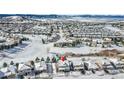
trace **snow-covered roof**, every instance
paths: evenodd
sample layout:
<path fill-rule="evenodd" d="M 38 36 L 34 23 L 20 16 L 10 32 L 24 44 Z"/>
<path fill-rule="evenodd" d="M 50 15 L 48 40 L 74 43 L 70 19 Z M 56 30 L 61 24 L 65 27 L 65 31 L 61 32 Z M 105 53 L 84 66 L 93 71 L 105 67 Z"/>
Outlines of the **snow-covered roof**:
<path fill-rule="evenodd" d="M 16 67 L 14 65 L 10 65 L 8 68 L 9 71 L 14 74 L 16 73 Z"/>
<path fill-rule="evenodd" d="M 5 68 L 1 68 L 0 71 L 4 72 L 2 73 L 7 73 L 8 71 L 8 67 L 3 67 Z"/>
<path fill-rule="evenodd" d="M 25 64 L 19 64 L 19 66 L 18 70 L 22 70 L 31 69 L 31 67 L 30 67 Z"/>

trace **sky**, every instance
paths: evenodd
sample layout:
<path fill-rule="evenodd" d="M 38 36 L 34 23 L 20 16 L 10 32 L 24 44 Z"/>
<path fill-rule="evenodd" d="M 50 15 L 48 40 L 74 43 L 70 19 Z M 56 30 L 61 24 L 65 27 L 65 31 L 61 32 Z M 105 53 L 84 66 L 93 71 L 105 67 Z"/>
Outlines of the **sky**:
<path fill-rule="evenodd" d="M 124 0 L 0 0 L 0 14 L 96 14 L 113 15 L 124 15 Z"/>

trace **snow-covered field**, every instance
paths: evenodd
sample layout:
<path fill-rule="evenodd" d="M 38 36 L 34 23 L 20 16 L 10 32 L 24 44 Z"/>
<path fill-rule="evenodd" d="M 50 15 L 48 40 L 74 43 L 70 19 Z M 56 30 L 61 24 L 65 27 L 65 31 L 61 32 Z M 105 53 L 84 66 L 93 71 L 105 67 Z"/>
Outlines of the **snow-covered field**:
<path fill-rule="evenodd" d="M 54 48 L 56 47 L 51 48 L 50 52 L 60 53 L 60 54 L 68 52 L 78 54 L 83 54 L 94 53 L 98 52 L 102 50 L 110 49 L 110 50 L 114 49 L 118 49 L 119 50 L 124 51 L 124 48 L 123 47 L 119 47 L 107 48 L 96 47 L 92 47 L 84 46 L 85 47 L 75 48 Z"/>
<path fill-rule="evenodd" d="M 46 56 L 47 54 L 47 48 L 46 46 L 42 44 L 42 40 L 41 40 L 44 36 L 37 35 L 37 36 L 28 35 L 24 35 L 30 39 L 30 41 L 25 41 L 20 45 L 11 49 L 5 50 L 0 52 L 0 61 L 1 59 L 0 65 L 4 64 L 2 63 L 5 62 L 9 63 L 10 61 L 14 61 L 15 63 L 18 62 L 18 63 L 21 62 L 26 62 L 32 60 L 33 60 L 37 57 L 41 58 L 42 57 Z"/>

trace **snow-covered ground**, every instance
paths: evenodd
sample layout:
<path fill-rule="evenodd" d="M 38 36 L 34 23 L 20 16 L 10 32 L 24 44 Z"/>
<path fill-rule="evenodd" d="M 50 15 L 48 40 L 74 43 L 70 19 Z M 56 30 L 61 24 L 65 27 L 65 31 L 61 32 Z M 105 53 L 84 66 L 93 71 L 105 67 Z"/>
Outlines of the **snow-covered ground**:
<path fill-rule="evenodd" d="M 121 51 L 124 51 L 124 48 L 123 47 L 119 47 L 107 48 L 96 47 L 92 47 L 84 46 L 85 47 L 75 48 L 57 48 L 59 47 L 55 48 L 56 47 L 51 48 L 50 52 L 53 52 L 63 54 L 67 52 L 70 53 L 68 52 L 78 54 L 83 54 L 94 53 L 98 52 L 102 50 L 111 49 L 109 50 L 113 49 L 117 49 Z"/>
<path fill-rule="evenodd" d="M 52 78 L 57 79 L 123 79 L 124 78 L 124 74 L 122 73 L 114 75 L 110 75 L 106 74 L 105 73 L 101 71 L 102 72 L 98 71 L 100 72 L 96 72 L 96 74 L 91 74 L 91 72 L 90 72 L 86 75 L 81 75 L 80 72 L 74 72 L 69 75 L 70 76 L 66 76 L 63 74 L 61 74 Z"/>
<path fill-rule="evenodd" d="M 9 63 L 10 61 L 14 61 L 15 63 L 18 62 L 26 62 L 32 60 L 33 60 L 37 57 L 41 58 L 42 57 L 46 56 L 47 54 L 47 49 L 46 45 L 43 45 L 42 42 L 42 38 L 44 38 L 44 36 L 37 35 L 37 36 L 28 35 L 24 35 L 30 39 L 30 41 L 25 41 L 20 45 L 11 49 L 6 50 L 2 51 L 0 51 L 0 61 L 1 59 L 0 65 L 4 64 L 2 63 L 5 62 Z"/>
<path fill-rule="evenodd" d="M 94 47 L 90 47 L 86 46 L 73 48 L 61 48 L 53 47 L 53 44 L 55 43 L 42 44 L 42 38 L 46 38 L 45 36 L 41 35 L 22 35 L 29 38 L 29 41 L 23 41 L 23 43 L 18 46 L 15 47 L 7 50 L 0 51 L 0 61 L 1 59 L 0 65 L 1 67 L 4 62 L 9 63 L 12 61 L 14 61 L 14 63 L 18 62 L 19 63 L 25 63 L 31 60 L 33 60 L 37 57 L 41 58 L 42 57 L 53 56 L 52 52 L 53 53 L 58 53 L 62 54 L 68 52 L 70 52 L 78 54 L 83 54 L 94 53 L 98 52 L 102 50 L 109 49 L 117 49 L 123 51 L 124 51 L 124 47 L 112 46 L 112 48 L 108 48 Z M 59 72 L 55 74 L 53 74 L 53 79 L 87 79 L 105 79 L 111 78 L 109 79 L 120 78 L 124 78 L 124 74 L 119 72 L 119 70 L 117 70 L 118 73 L 114 75 L 112 75 L 106 74 L 103 70 L 101 71 L 96 71 L 96 73 L 94 74 L 90 71 L 86 71 L 86 74 L 84 75 L 82 75 L 80 71 L 76 71 L 72 72 L 69 73 L 69 76 L 65 76 L 65 73 L 61 72 Z M 97 63 L 103 64 L 105 63 L 110 64 L 110 60 L 111 61 L 115 63 L 119 62 L 118 61 L 117 58 L 110 58 L 106 59 L 103 57 L 85 57 L 85 61 L 82 61 L 82 58 L 84 57 L 75 57 L 71 58 L 67 58 L 68 61 L 72 61 L 74 65 L 80 65 L 84 62 L 88 63 L 90 68 L 96 68 L 98 67 L 94 64 Z M 66 40 L 62 31 L 60 29 L 60 34 L 59 32 L 60 38 L 57 42 L 65 42 Z M 48 78 L 48 74 L 47 73 L 43 73 L 39 75 L 39 78 Z M 60 62 L 62 61 L 60 59 L 59 66 L 60 66 L 64 64 L 64 62 Z M 42 65 L 45 66 L 45 65 L 46 64 Z M 40 67 L 37 65 L 36 65 L 36 66 Z"/>
<path fill-rule="evenodd" d="M 55 48 L 53 47 L 53 43 L 46 44 L 42 44 L 42 38 L 45 38 L 45 36 L 41 35 L 24 35 L 24 36 L 29 38 L 30 39 L 29 41 L 25 41 L 20 45 L 11 49 L 5 50 L 0 52 L 0 58 L 1 62 L 0 65 L 2 65 L 4 61 L 5 62 L 10 63 L 8 62 L 14 61 L 14 63 L 18 62 L 19 63 L 27 62 L 31 60 L 33 60 L 37 57 L 41 58 L 42 57 L 50 56 L 50 52 L 59 53 L 68 52 L 79 53 L 83 54 L 84 53 L 90 53 L 99 51 L 103 49 L 104 48 L 97 47 L 99 48 L 93 47 L 88 47 L 86 46 L 78 48 Z M 93 79 L 100 78 L 98 79 L 107 78 L 124 78 L 124 74 L 119 72 L 118 74 L 112 75 L 106 74 L 103 70 L 101 71 L 96 71 L 96 72 L 94 75 L 91 71 L 87 71 L 85 75 L 83 75 L 78 71 L 70 72 L 69 76 L 65 76 L 65 73 L 63 73 L 59 72 L 53 75 L 53 79 L 60 79 L 58 78 L 65 79 Z M 98 63 L 104 64 L 104 62 L 107 62 L 109 65 L 110 61 L 117 63 L 115 62 L 119 61 L 115 58 L 110 58 L 107 60 L 103 58 L 105 57 L 85 57 L 85 62 L 89 63 L 89 67 L 94 68 L 94 67 L 96 68 L 95 62 L 100 62 Z M 81 65 L 82 61 L 82 57 L 75 57 L 73 58 L 67 58 L 67 60 L 71 61 L 75 64 L 73 65 Z M 40 78 L 48 78 L 48 74 L 46 73 L 42 73 L 40 76 Z M 64 42 L 64 40 L 62 32 L 59 33 L 61 33 L 60 37 L 61 36 L 60 40 L 56 41 L 59 42 L 63 39 Z M 122 50 L 124 50 L 123 47 L 113 47 Z M 58 65 L 62 65 L 62 63 L 63 62 L 60 62 L 61 64 Z"/>

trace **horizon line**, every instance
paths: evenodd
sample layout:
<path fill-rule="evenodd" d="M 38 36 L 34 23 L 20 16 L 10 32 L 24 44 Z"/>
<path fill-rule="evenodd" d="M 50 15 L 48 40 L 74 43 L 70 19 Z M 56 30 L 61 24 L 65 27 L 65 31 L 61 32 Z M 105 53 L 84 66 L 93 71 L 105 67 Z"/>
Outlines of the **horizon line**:
<path fill-rule="evenodd" d="M 24 13 L 25 14 L 19 13 L 21 14 L 17 13 L 19 14 L 14 13 L 10 13 L 8 14 L 0 14 L 1 15 L 59 15 L 63 16 L 61 15 L 69 16 L 73 16 L 84 15 L 97 16 L 124 16 L 124 14 L 56 14 L 58 13 L 54 14 L 56 13 L 52 14 L 53 13 L 45 14 L 31 14 L 33 13 L 30 14 L 26 13 L 28 14 Z"/>

